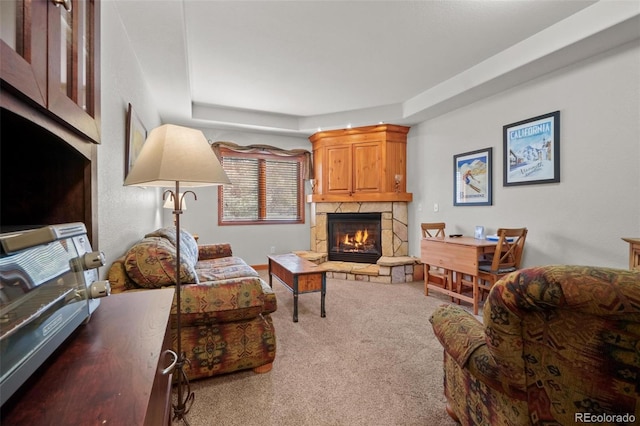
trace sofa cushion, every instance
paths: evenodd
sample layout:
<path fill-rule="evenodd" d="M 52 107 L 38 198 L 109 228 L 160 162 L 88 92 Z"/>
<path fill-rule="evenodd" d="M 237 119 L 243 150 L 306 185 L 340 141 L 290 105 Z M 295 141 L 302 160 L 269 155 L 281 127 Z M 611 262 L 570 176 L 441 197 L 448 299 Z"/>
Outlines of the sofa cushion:
<path fill-rule="evenodd" d="M 180 242 L 181 260 L 189 263 L 193 268 L 198 260 L 198 246 L 196 240 L 188 231 L 181 229 L 180 232 Z M 168 227 L 164 228 L 161 228 L 145 235 L 145 237 L 159 237 L 167 239 L 175 248 L 177 246 L 176 229 L 175 227 Z"/>
<path fill-rule="evenodd" d="M 197 263 L 195 268 L 199 281 L 211 281 L 224 280 L 245 277 L 259 277 L 258 273 L 251 267 L 244 262 L 240 257 L 231 257 L 205 260 Z"/>
<path fill-rule="evenodd" d="M 157 237 L 147 237 L 142 240 L 131 247 L 125 256 L 125 269 L 129 278 L 139 286 L 145 288 L 158 288 L 169 285 L 175 285 L 176 255 L 176 249 L 170 242 L 163 238 Z M 180 275 L 182 283 L 197 283 L 198 281 L 195 271 L 192 265 L 181 258 Z"/>

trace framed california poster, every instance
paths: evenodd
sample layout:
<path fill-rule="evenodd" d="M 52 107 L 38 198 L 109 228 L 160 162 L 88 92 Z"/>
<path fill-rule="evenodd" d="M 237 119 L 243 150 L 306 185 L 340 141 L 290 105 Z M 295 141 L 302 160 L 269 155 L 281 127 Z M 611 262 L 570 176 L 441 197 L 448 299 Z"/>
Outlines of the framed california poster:
<path fill-rule="evenodd" d="M 554 183 L 560 181 L 560 111 L 550 113 L 503 126 L 504 161 L 503 174 L 503 186 L 510 186 L 532 184 Z"/>
<path fill-rule="evenodd" d="M 492 148 L 485 149 L 454 155 L 454 206 L 474 206 L 492 205 Z"/>

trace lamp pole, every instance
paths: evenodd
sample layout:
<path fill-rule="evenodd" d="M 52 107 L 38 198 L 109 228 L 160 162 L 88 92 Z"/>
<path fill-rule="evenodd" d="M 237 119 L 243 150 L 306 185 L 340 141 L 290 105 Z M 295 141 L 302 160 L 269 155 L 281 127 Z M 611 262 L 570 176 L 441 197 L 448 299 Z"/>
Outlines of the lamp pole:
<path fill-rule="evenodd" d="M 179 191 L 179 181 L 175 181 L 175 193 L 167 189 L 163 195 L 163 200 L 167 194 L 173 195 L 174 205 L 174 219 L 176 230 L 176 275 L 175 279 L 176 287 L 176 319 L 177 347 L 178 360 L 176 364 L 177 383 L 177 402 L 173 406 L 174 413 L 173 420 L 183 420 L 187 425 L 189 424 L 185 417 L 190 408 L 195 396 L 191 390 L 189 382 L 184 369 L 184 365 L 187 361 L 186 354 L 182 351 L 181 318 L 181 252 L 180 244 L 181 240 L 180 229 L 180 216 L 182 213 L 182 203 L 184 196 L 188 193 L 192 193 L 197 201 L 197 197 L 193 191 L 188 191 L 182 194 Z M 187 389 L 185 393 L 183 387 Z"/>

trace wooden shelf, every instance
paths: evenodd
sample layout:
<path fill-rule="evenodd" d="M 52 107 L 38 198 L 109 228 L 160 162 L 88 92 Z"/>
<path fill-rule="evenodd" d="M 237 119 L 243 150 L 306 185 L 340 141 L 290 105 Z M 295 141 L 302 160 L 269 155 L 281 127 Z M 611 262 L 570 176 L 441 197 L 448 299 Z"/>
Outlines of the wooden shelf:
<path fill-rule="evenodd" d="M 412 202 L 412 193 L 399 193 L 391 192 L 389 193 L 354 193 L 350 195 L 346 194 L 311 194 L 307 196 L 307 202 Z"/>

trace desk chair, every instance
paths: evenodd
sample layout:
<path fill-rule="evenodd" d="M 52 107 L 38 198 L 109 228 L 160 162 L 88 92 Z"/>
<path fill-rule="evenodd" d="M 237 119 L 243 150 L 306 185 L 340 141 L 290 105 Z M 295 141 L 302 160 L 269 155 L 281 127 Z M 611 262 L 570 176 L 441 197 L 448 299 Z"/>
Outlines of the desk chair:
<path fill-rule="evenodd" d="M 494 252 L 487 255 L 478 260 L 478 274 L 476 279 L 462 275 L 457 281 L 458 285 L 456 292 L 461 293 L 465 291 L 465 287 L 471 289 L 474 299 L 474 312 L 477 312 L 478 306 L 478 300 L 484 299 L 484 293 L 490 291 L 491 287 L 501 278 L 520 268 L 521 259 L 527 232 L 526 228 L 509 229 L 503 228 L 499 228 L 497 232 L 499 239 Z M 512 239 L 511 243 L 508 239 Z"/>
<path fill-rule="evenodd" d="M 520 269 L 521 261 L 525 242 L 527 234 L 527 228 L 511 228 L 513 229 L 500 228 L 497 232 L 499 240 L 494 253 L 490 258 L 490 261 L 480 262 L 478 269 L 479 287 L 483 293 L 490 291 L 491 287 L 500 279 L 510 273 Z"/>
<path fill-rule="evenodd" d="M 444 269 L 424 264 L 424 290 L 425 296 L 428 296 L 428 285 L 430 282 L 443 288 L 447 288 L 447 284 L 449 280 L 450 272 Z M 422 238 L 431 237 L 445 238 L 445 222 L 440 222 L 438 223 L 421 223 Z"/>

